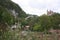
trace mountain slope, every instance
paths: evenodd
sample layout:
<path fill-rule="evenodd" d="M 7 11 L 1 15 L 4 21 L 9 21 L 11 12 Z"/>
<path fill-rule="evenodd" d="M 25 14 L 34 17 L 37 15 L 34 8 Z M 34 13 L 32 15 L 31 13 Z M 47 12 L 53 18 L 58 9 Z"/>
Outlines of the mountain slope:
<path fill-rule="evenodd" d="M 21 9 L 21 7 L 17 4 L 15 3 L 10 0 L 0 0 L 0 6 L 2 6 L 4 8 L 8 9 L 10 11 L 15 11 L 13 12 L 12 13 L 16 12 L 15 13 L 15 14 L 18 13 L 18 16 L 21 17 L 23 16 L 27 14 Z M 21 15 L 22 15 L 22 16 L 21 16 Z"/>

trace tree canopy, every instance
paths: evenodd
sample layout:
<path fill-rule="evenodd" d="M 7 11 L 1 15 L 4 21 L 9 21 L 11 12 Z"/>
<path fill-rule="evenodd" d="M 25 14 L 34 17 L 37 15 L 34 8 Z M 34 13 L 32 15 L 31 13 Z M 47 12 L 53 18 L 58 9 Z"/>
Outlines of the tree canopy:
<path fill-rule="evenodd" d="M 59 27 L 60 23 L 60 14 L 58 13 L 54 13 L 54 14 L 50 16 L 46 15 L 43 15 L 38 18 L 39 19 L 37 23 L 36 21 L 35 27 L 34 25 L 33 30 L 38 31 L 42 31 L 47 30 L 47 31 L 51 29 L 51 28 L 56 29 L 60 29 L 60 25 Z"/>

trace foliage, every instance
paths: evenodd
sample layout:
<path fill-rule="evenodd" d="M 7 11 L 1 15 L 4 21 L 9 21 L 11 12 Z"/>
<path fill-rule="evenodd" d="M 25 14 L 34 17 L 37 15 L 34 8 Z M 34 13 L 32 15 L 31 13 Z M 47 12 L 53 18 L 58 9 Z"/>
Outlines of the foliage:
<path fill-rule="evenodd" d="M 55 15 L 50 16 L 53 29 L 60 29 L 60 25 L 59 27 L 60 21 L 60 14 L 58 13 L 53 14 Z"/>
<path fill-rule="evenodd" d="M 54 14 L 50 16 L 46 15 L 43 15 L 38 18 L 39 20 L 38 21 L 33 28 L 33 30 L 34 30 L 38 31 L 39 30 L 42 31 L 47 30 L 47 31 L 52 28 L 55 29 L 60 29 L 60 25 L 59 27 L 60 21 L 60 14 L 58 13 L 54 13 Z M 36 30 L 36 29 L 37 29 L 37 30 Z"/>
<path fill-rule="evenodd" d="M 13 24 L 14 22 L 14 18 L 7 9 L 0 7 L 0 30 L 3 28 L 6 28 L 9 24 L 9 26 Z M 4 27 L 4 26 L 5 26 L 6 27 Z"/>

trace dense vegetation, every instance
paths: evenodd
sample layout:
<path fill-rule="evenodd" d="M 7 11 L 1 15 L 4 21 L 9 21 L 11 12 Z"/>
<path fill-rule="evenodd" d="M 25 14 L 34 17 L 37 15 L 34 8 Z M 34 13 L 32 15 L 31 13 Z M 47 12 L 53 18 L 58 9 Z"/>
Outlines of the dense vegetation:
<path fill-rule="evenodd" d="M 14 23 L 20 24 L 19 28 L 20 26 L 22 30 L 25 26 L 29 25 L 27 26 L 30 26 L 29 29 L 31 31 L 37 31 L 42 32 L 50 30 L 51 28 L 56 29 L 60 29 L 60 13 L 58 13 L 54 12 L 54 14 L 49 16 L 44 14 L 44 15 L 39 16 L 35 15 L 27 14 L 20 8 L 22 7 L 19 7 L 19 5 L 15 3 L 10 0 L 0 0 L 0 36 L 2 36 L 4 37 L 0 38 L 2 40 L 8 40 L 9 39 L 8 36 L 10 35 L 14 35 L 14 32 L 8 32 L 11 31 L 10 29 L 12 25 L 16 24 Z M 15 13 L 15 14 L 12 12 L 13 10 Z M 6 36 L 7 39 L 4 39 L 5 37 Z M 5 36 L 3 36 L 4 34 Z M 22 26 L 23 26 L 23 27 L 22 28 Z M 19 29 L 19 31 L 20 31 L 20 30 Z M 11 38 L 10 37 L 10 39 L 11 39 Z M 13 39 L 12 38 L 12 40 L 13 40 Z"/>
<path fill-rule="evenodd" d="M 38 31 L 42 31 L 47 30 L 47 31 L 51 29 L 51 28 L 56 29 L 60 29 L 60 14 L 58 13 L 54 13 L 54 14 L 50 16 L 46 15 L 43 15 L 39 17 L 37 22 L 36 23 L 33 28 L 33 30 Z"/>
<path fill-rule="evenodd" d="M 12 25 L 14 25 L 15 24 L 15 21 L 17 23 L 19 21 L 23 19 L 26 17 L 26 13 L 15 3 L 10 0 L 0 0 L 0 40 L 13 40 L 11 37 L 9 37 L 9 34 L 11 36 L 11 35 L 14 36 L 14 32 L 13 32 L 12 31 L 10 32 L 11 29 L 10 29 Z M 13 12 L 13 11 L 15 11 Z M 9 39 L 10 38 L 10 39 Z"/>
<path fill-rule="evenodd" d="M 15 24 L 13 23 L 17 20 L 18 20 L 18 18 L 21 18 L 19 20 L 21 20 L 27 16 L 25 12 L 16 4 L 10 0 L 0 0 L 0 22 L 4 22 L 8 24 L 9 26 L 13 24 Z M 15 12 L 15 14 L 14 15 L 11 14 L 14 14 L 12 13 L 13 9 Z M 17 19 L 15 20 L 15 16 L 13 16 L 16 15 L 16 17 Z M 16 13 L 18 14 L 17 16 Z"/>
<path fill-rule="evenodd" d="M 59 19 L 60 15 L 59 13 L 53 13 L 55 14 L 50 16 L 43 14 L 45 15 L 40 16 L 27 14 L 16 4 L 10 0 L 0 0 L 0 26 L 3 22 L 3 24 L 6 24 L 10 26 L 14 24 L 16 22 L 22 23 L 21 24 L 21 26 L 24 26 L 29 25 L 31 27 L 28 29 L 36 31 L 44 31 L 45 29 L 49 30 L 51 28 L 56 29 L 60 29 L 59 25 L 60 25 L 59 21 L 60 23 L 60 17 Z M 9 10 L 14 10 L 15 12 L 16 17 L 16 19 L 14 15 L 12 15 L 13 13 Z M 18 14 L 17 16 L 16 14 L 17 12 Z M 26 18 L 27 18 L 27 19 L 26 20 Z"/>

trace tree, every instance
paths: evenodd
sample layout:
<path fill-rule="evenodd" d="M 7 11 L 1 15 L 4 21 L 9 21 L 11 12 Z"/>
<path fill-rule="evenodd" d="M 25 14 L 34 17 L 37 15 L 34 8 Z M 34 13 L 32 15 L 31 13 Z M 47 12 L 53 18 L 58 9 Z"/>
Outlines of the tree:
<path fill-rule="evenodd" d="M 33 28 L 34 31 L 36 29 L 42 31 L 47 30 L 47 31 L 51 29 L 51 28 L 56 29 L 60 29 L 60 25 L 59 27 L 60 21 L 60 14 L 58 13 L 54 13 L 54 14 L 50 16 L 46 15 L 43 15 L 38 18 L 40 20 L 38 20 Z"/>
<path fill-rule="evenodd" d="M 37 28 L 37 31 L 41 30 L 39 31 L 50 30 L 48 29 L 52 26 L 51 25 L 50 17 L 46 15 L 43 15 L 38 18 L 39 19 L 37 23 L 34 25 L 38 24 L 36 25 L 38 26 L 34 26 L 33 31 L 35 27 Z"/>
<path fill-rule="evenodd" d="M 60 14 L 58 13 L 54 13 L 54 15 L 50 16 L 51 21 L 52 25 L 52 28 L 55 29 L 60 29 L 59 25 L 60 23 Z"/>
<path fill-rule="evenodd" d="M 5 30 L 9 24 L 9 26 L 12 25 L 13 25 L 14 21 L 14 16 L 12 15 L 11 14 L 7 9 L 0 7 L 0 30 Z"/>

